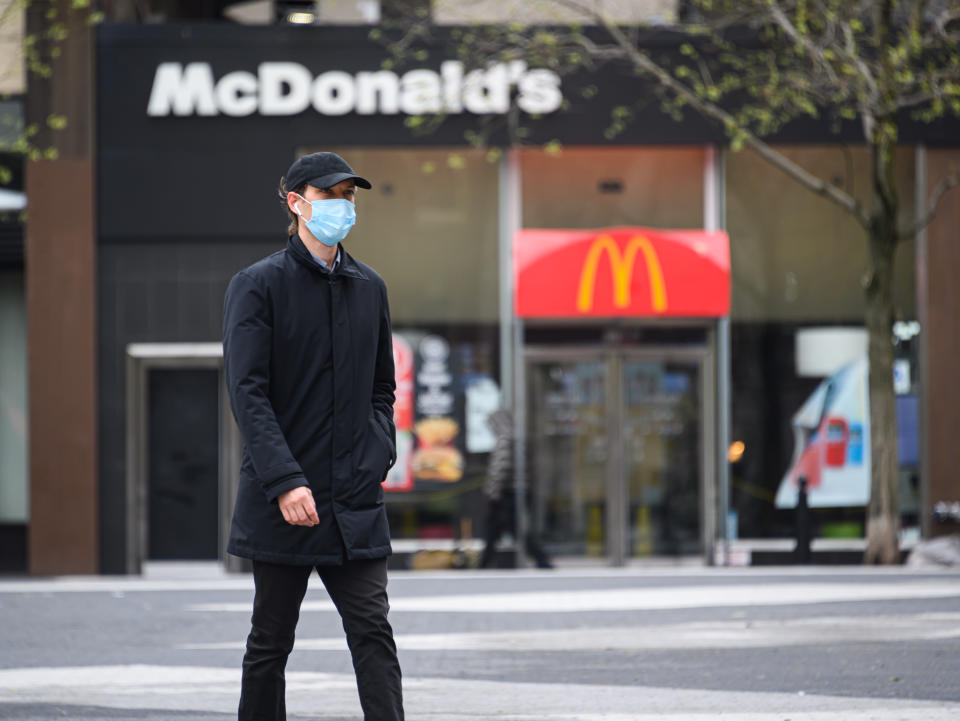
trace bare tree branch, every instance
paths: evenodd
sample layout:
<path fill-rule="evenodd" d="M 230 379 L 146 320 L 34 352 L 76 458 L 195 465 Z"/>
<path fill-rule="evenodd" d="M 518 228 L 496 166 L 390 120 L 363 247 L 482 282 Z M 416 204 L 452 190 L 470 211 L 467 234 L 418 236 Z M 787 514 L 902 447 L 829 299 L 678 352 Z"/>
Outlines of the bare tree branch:
<path fill-rule="evenodd" d="M 772 0 L 770 4 L 771 15 L 776 24 L 796 43 L 804 48 L 812 62 L 822 68 L 832 82 L 838 82 L 836 74 L 830 63 L 826 61 L 822 49 L 813 44 L 808 37 L 800 33 L 788 17 L 776 0 Z"/>
<path fill-rule="evenodd" d="M 934 189 L 930 196 L 925 213 L 909 228 L 898 236 L 903 239 L 908 239 L 914 237 L 926 227 L 932 220 L 936 214 L 938 206 L 944 195 L 952 189 L 960 185 L 960 166 L 942 179 Z"/>
<path fill-rule="evenodd" d="M 636 68 L 655 77 L 660 83 L 680 96 L 700 113 L 721 123 L 729 130 L 733 129 L 740 137 L 745 145 L 749 147 L 770 163 L 814 193 L 830 200 L 852 214 L 862 227 L 869 228 L 870 220 L 866 211 L 856 199 L 838 187 L 822 180 L 771 147 L 746 129 L 728 112 L 716 104 L 708 101 L 679 81 L 646 54 L 638 50 L 623 33 L 618 26 L 614 25 L 598 14 L 593 17 L 602 24 L 626 54 Z"/>
<path fill-rule="evenodd" d="M 947 29 L 950 24 L 960 21 L 960 9 L 947 6 L 943 10 L 938 16 L 934 22 L 934 26 L 941 37 L 946 38 L 950 38 L 951 34 Z M 955 39 L 955 33 L 952 37 Z"/>
<path fill-rule="evenodd" d="M 662 37 L 639 23 L 619 22 L 603 0 L 543 0 L 572 12 L 579 21 L 566 32 L 553 28 L 509 35 L 508 47 L 559 70 L 584 67 L 584 60 L 569 60 L 569 56 L 624 62 L 664 93 L 666 113 L 685 107 L 722 126 L 736 147 L 743 144 L 805 188 L 849 212 L 866 231 L 869 269 L 865 317 L 869 340 L 872 447 L 871 500 L 868 510 L 866 559 L 893 562 L 900 557 L 897 544 L 896 441 L 890 368 L 893 362 L 890 323 L 894 315 L 893 272 L 897 242 L 922 230 L 933 218 L 943 197 L 960 184 L 960 167 L 943 179 L 919 206 L 908 230 L 895 181 L 894 153 L 903 113 L 912 111 L 925 121 L 960 112 L 960 0 L 689 0 L 697 19 L 671 28 Z M 837 120 L 860 121 L 871 158 L 867 208 L 853 194 L 812 174 L 762 140 L 802 115 L 817 118 L 826 110 Z M 482 48 L 490 56 L 497 50 L 491 43 Z M 614 113 L 618 126 L 623 128 L 622 112 Z"/>
<path fill-rule="evenodd" d="M 867 86 L 868 92 L 868 98 L 873 102 L 879 95 L 878 85 L 869 66 L 865 63 L 857 50 L 857 46 L 852 29 L 848 24 L 842 24 L 842 31 L 845 41 L 842 47 L 848 60 L 855 64 Z"/>
<path fill-rule="evenodd" d="M 942 4 L 919 0 L 899 5 L 893 0 L 754 0 L 716 4 L 692 24 L 675 29 L 691 38 L 705 38 L 708 42 L 691 53 L 691 71 L 685 77 L 643 44 L 643 28 L 636 24 L 620 24 L 597 0 L 548 0 L 577 19 L 566 33 L 553 28 L 528 33 L 512 30 L 489 35 L 480 30 L 470 42 L 478 59 L 511 53 L 521 57 L 551 57 L 555 62 L 593 68 L 606 61 L 627 61 L 638 74 L 647 76 L 666 92 L 671 106 L 686 107 L 721 125 L 735 145 L 745 145 L 802 186 L 849 212 L 868 232 L 876 221 L 874 209 L 866 208 L 850 192 L 815 175 L 766 143 L 762 137 L 795 117 L 831 108 L 839 118 L 860 119 L 867 144 L 895 142 L 897 111 L 938 106 L 957 99 L 958 70 L 955 64 L 946 60 L 960 14 L 956 0 Z M 732 28 L 752 28 L 761 45 L 732 41 L 724 32 Z M 894 199 L 887 188 L 880 195 L 886 206 L 894 207 Z M 587 26 L 606 30 L 605 38 L 582 31 Z M 417 35 L 407 35 L 399 44 L 406 47 Z M 724 108 L 725 98 L 741 105 Z M 746 103 L 738 93 L 750 94 Z M 580 59 L 567 61 L 567 54 Z"/>
<path fill-rule="evenodd" d="M 918 0 L 915 5 L 910 21 L 910 39 L 913 44 L 913 38 L 922 37 L 922 31 L 928 7 L 928 0 Z"/>

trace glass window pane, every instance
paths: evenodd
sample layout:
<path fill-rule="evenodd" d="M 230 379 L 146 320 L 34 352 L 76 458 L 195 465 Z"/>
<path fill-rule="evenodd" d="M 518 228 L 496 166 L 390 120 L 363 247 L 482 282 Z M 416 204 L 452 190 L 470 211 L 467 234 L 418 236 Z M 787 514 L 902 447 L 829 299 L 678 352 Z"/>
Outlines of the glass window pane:
<path fill-rule="evenodd" d="M 746 151 L 727 155 L 727 224 L 731 239 L 732 297 L 732 320 L 781 320 L 863 322 L 864 296 L 861 280 L 867 268 L 867 241 L 865 232 L 847 211 L 809 191 L 752 152 Z M 813 147 L 778 147 L 786 156 L 819 177 L 830 180 L 858 198 L 866 207 L 870 207 L 869 151 L 865 148 Z M 914 242 L 902 243 L 896 259 L 895 297 L 899 318 L 915 317 Z M 905 218 L 913 215 L 914 175 L 913 148 L 899 148 L 896 155 L 897 186 Z"/>
<path fill-rule="evenodd" d="M 9 271 L 0 271 L 0 460 L 0 523 L 25 523 L 28 519 L 27 464 L 27 417 L 26 396 L 27 368 L 25 290 L 22 270 Z"/>
<path fill-rule="evenodd" d="M 357 192 L 357 223 L 344 244 L 350 254 L 373 267 L 387 281 L 394 324 L 414 323 L 495 322 L 498 317 L 498 163 L 488 161 L 483 152 L 463 149 L 424 149 L 344 148 L 334 150 L 344 157 L 357 173 L 370 180 L 374 189 Z"/>
<path fill-rule="evenodd" d="M 732 504 L 740 537 L 790 536 L 794 531 L 793 509 L 775 509 L 776 493 L 796 454 L 809 446 L 797 448 L 792 419 L 825 378 L 802 374 L 797 364 L 797 332 L 809 328 L 863 327 L 865 307 L 862 280 L 867 269 L 867 233 L 845 210 L 799 186 L 796 182 L 749 151 L 727 154 L 727 223 L 731 239 L 732 297 L 732 441 L 736 444 L 731 474 Z M 776 149 L 809 171 L 840 186 L 870 208 L 870 155 L 866 147 L 812 146 L 780 147 Z M 895 261 L 894 298 L 896 319 L 915 320 L 915 244 L 911 240 L 900 245 Z M 862 535 L 864 507 L 850 506 L 815 510 L 818 535 Z M 914 149 L 904 147 L 896 152 L 896 183 L 904 218 L 914 215 Z M 897 358 L 910 362 L 914 352 L 907 343 L 897 345 Z M 910 478 L 916 469 L 903 465 L 900 476 Z M 898 396 L 898 403 L 910 403 L 910 395 Z"/>
<path fill-rule="evenodd" d="M 521 150 L 522 204 L 522 226 L 530 228 L 588 228 L 621 225 L 636 225 L 663 228 L 702 228 L 702 182 L 705 153 L 703 148 L 564 147 L 558 154 L 537 149 Z"/>

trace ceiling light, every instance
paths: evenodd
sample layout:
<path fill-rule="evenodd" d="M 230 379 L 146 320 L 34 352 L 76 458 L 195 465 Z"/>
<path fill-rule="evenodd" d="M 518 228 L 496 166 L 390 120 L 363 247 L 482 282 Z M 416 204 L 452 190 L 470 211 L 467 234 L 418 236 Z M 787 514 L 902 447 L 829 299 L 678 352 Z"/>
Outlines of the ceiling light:
<path fill-rule="evenodd" d="M 315 14 L 308 12 L 293 12 L 287 15 L 286 20 L 288 23 L 295 24 L 313 24 L 315 20 Z"/>

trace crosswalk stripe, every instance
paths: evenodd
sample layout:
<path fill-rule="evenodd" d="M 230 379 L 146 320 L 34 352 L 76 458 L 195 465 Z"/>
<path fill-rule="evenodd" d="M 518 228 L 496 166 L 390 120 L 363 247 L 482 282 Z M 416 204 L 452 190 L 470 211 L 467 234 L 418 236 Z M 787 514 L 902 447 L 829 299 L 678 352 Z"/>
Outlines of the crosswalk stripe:
<path fill-rule="evenodd" d="M 514 613 L 553 613 L 677 609 L 707 607 L 797 605 L 818 603 L 960 597 L 960 580 L 907 583 L 825 583 L 759 584 L 728 586 L 682 586 L 622 589 L 537 591 L 533 592 L 415 596 L 395 596 L 391 598 L 391 610 L 399 612 Z M 252 605 L 248 602 L 235 602 L 188 604 L 186 609 L 203 612 L 232 612 L 249 613 Z M 301 612 L 333 611 L 334 607 L 328 599 L 312 600 L 302 603 Z"/>
<path fill-rule="evenodd" d="M 488 681 L 422 677 L 403 679 L 409 721 L 437 721 L 454 718 L 465 721 L 706 721 L 721 717 L 729 721 L 955 721 L 960 715 L 959 703 L 789 693 L 576 684 L 563 684 L 561 693 L 555 684 Z M 235 713 L 241 672 L 236 668 L 192 666 L 121 665 L 84 667 L 53 667 L 0 670 L 0 703 L 38 703 L 97 706 L 116 709 Z M 358 715 L 359 709 L 354 678 L 351 674 L 287 672 L 287 708 L 289 713 L 315 716 L 319 709 L 327 717 Z"/>
<path fill-rule="evenodd" d="M 407 651 L 478 651 L 555 652 L 566 651 L 720 649 L 823 645 L 826 638 L 831 644 L 895 642 L 913 640 L 940 640 L 960 638 L 960 613 L 931 613 L 894 616 L 824 616 L 796 619 L 702 622 L 640 626 L 595 627 L 525 631 L 499 631 L 460 633 L 398 634 L 395 638 L 398 648 Z M 297 638 L 297 651 L 345 651 L 347 647 L 343 635 L 330 638 Z M 242 640 L 228 642 L 178 644 L 176 648 L 184 650 L 243 650 Z"/>

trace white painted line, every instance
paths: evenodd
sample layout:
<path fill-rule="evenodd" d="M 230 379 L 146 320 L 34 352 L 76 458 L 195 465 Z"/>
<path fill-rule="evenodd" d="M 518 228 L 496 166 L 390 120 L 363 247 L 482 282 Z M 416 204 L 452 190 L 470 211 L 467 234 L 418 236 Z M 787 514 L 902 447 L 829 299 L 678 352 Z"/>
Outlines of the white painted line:
<path fill-rule="evenodd" d="M 405 704 L 409 721 L 609 721 L 710 721 L 717 718 L 739 721 L 953 721 L 960 717 L 960 703 L 909 700 L 822 696 L 812 694 L 724 691 L 636 686 L 499 682 L 435 678 L 404 678 Z M 240 682 L 240 668 L 138 666 L 58 667 L 0 670 L 0 703 L 44 703 L 97 706 L 129 710 L 144 709 L 235 714 Z M 324 716 L 360 716 L 360 710 L 353 675 L 289 672 L 287 678 L 287 708 L 290 714 L 314 717 L 321 702 Z"/>
<path fill-rule="evenodd" d="M 134 577 L 128 578 L 104 577 L 46 579 L 0 582 L 0 594 L 14 594 L 99 593 L 116 593 L 186 591 L 202 592 L 209 591 L 248 591 L 252 593 L 254 587 L 252 576 L 242 576 L 235 579 L 209 580 L 181 579 L 157 580 Z"/>
<path fill-rule="evenodd" d="M 838 616 L 779 620 L 700 622 L 651 626 L 603 627 L 525 631 L 418 634 L 397 634 L 394 639 L 402 651 L 454 651 L 557 652 L 719 649 L 822 645 L 827 637 L 830 643 L 871 643 L 960 638 L 960 614 L 939 613 L 898 616 Z M 297 651 L 347 651 L 343 636 L 329 638 L 296 639 Z M 176 645 L 179 650 L 243 650 L 244 644 L 242 640 L 222 643 L 197 643 Z"/>
<path fill-rule="evenodd" d="M 626 714 L 582 713 L 572 714 L 551 714 L 545 717 L 540 715 L 522 716 L 512 715 L 508 717 L 509 721 L 537 721 L 545 718 L 551 721 L 716 721 L 719 717 L 726 721 L 956 721 L 956 710 L 923 707 L 892 710 L 878 705 L 874 708 L 836 712 L 772 712 L 741 713 L 726 711 L 702 713 L 682 713 L 661 712 L 650 714 L 641 712 Z"/>
<path fill-rule="evenodd" d="M 579 591 L 564 590 L 510 593 L 439 595 L 415 597 L 392 597 L 390 604 L 393 612 L 523 613 L 563 613 L 673 609 L 713 607 L 787 605 L 839 602 L 939 598 L 960 598 L 960 582 L 918 581 L 913 583 L 873 583 L 867 584 L 813 583 L 706 586 L 687 586 Z M 250 613 L 251 602 L 189 604 L 186 609 L 202 612 L 227 612 Z M 310 600 L 302 603 L 301 612 L 328 612 L 336 610 L 329 600 Z"/>
<path fill-rule="evenodd" d="M 423 581 L 510 580 L 525 578 L 548 580 L 557 578 L 576 579 L 618 578 L 637 579 L 686 578 L 692 577 L 734 579 L 751 578 L 761 582 L 764 578 L 812 579 L 843 576 L 851 579 L 874 577 L 913 583 L 926 579 L 960 580 L 960 569 L 913 569 L 900 566 L 890 567 L 842 566 L 816 567 L 802 566 L 739 568 L 637 566 L 622 568 L 562 568 L 550 571 L 523 569 L 508 571 L 390 571 L 390 584 L 415 585 Z M 220 572 L 212 573 L 210 579 L 197 579 L 195 571 L 184 572 L 183 578 L 148 578 L 132 576 L 70 576 L 0 581 L 0 593 L 156 592 L 175 591 L 252 591 L 253 583 L 251 574 L 233 574 L 223 577 Z"/>

